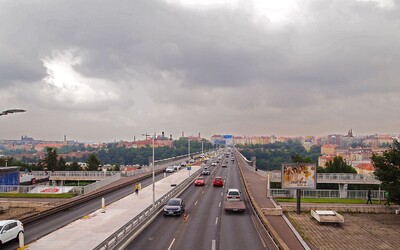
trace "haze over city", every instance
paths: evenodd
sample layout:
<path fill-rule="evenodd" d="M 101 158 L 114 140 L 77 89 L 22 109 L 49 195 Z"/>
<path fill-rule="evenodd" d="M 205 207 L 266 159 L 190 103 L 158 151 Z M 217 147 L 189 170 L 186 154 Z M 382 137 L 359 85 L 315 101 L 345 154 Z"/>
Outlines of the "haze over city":
<path fill-rule="evenodd" d="M 0 116 L 0 139 L 17 139 L 24 135 L 47 140 L 62 140 L 65 133 L 69 139 L 84 141 L 106 141 L 139 139 L 143 133 L 163 132 L 176 138 L 182 134 L 209 137 L 216 134 L 259 135 L 324 135 L 334 133 L 345 133 L 352 128 L 355 134 L 398 133 L 400 122 L 398 118 L 400 102 L 399 68 L 400 14 L 398 2 L 387 0 L 334 0 L 330 1 L 308 0 L 303 1 L 221 0 L 144 0 L 111 2 L 102 0 L 76 1 L 19 1 L 5 0 L 0 3 L 0 17 L 3 24 L 0 30 L 0 111 L 15 108 L 27 109 L 27 112 Z"/>

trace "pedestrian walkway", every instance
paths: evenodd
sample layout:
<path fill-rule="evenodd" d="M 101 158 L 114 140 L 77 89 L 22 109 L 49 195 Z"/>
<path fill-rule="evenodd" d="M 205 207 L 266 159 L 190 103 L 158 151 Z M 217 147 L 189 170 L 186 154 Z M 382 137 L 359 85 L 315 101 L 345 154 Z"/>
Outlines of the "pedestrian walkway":
<path fill-rule="evenodd" d="M 274 204 L 267 196 L 267 178 L 261 176 L 256 173 L 253 168 L 249 168 L 244 161 L 238 161 L 240 167 L 244 176 L 245 181 L 248 183 L 249 192 L 251 197 L 258 205 L 261 210 L 268 208 L 275 208 Z M 305 249 L 301 243 L 284 219 L 283 216 L 265 216 L 273 228 L 284 242 L 289 249 Z"/>
<path fill-rule="evenodd" d="M 99 245 L 103 240 L 107 238 L 152 204 L 153 200 L 152 185 L 151 185 L 140 190 L 138 195 L 133 193 L 111 204 L 105 208 L 105 212 L 100 209 L 49 234 L 30 244 L 26 249 L 32 250 L 61 249 L 92 249 Z M 174 185 L 178 185 L 189 177 L 188 171 L 181 170 L 155 183 L 155 200 L 159 199 L 173 189 Z M 192 166 L 192 174 L 201 168 L 198 166 Z M 99 199 L 99 209 L 101 204 Z"/>

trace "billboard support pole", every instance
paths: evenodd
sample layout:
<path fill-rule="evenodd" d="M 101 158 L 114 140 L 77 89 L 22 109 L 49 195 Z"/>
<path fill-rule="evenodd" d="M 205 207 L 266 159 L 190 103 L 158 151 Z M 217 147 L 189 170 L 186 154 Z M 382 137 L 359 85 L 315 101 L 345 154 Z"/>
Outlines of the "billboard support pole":
<path fill-rule="evenodd" d="M 296 213 L 299 214 L 300 214 L 301 206 L 301 189 L 297 189 L 297 209 Z"/>

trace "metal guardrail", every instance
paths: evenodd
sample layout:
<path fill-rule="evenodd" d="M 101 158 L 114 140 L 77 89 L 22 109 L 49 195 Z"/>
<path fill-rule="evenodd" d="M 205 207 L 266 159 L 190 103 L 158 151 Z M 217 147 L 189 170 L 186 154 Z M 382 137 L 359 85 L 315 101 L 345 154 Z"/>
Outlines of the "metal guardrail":
<path fill-rule="evenodd" d="M 189 184 L 197 177 L 201 170 L 200 168 L 199 170 L 192 174 L 192 175 L 169 192 L 156 201 L 155 200 L 154 208 L 152 204 L 139 214 L 132 219 L 122 227 L 106 239 L 96 247 L 95 246 L 94 250 L 107 250 L 112 249 L 120 243 L 127 237 L 144 221 L 150 217 L 154 213 L 159 210 L 161 206 L 165 204 L 167 200 L 173 197 L 182 190 L 186 189 Z"/>

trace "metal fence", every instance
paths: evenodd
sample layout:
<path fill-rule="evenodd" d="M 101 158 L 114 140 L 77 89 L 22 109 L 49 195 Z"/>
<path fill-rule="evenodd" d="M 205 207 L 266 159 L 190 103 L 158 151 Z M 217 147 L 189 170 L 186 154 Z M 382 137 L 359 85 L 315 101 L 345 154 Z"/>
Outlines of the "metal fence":
<path fill-rule="evenodd" d="M 304 198 L 339 198 L 343 197 L 343 193 L 341 197 L 341 192 L 347 192 L 347 198 L 352 199 L 367 199 L 367 194 L 368 190 L 349 190 L 345 191 L 333 190 L 302 190 L 301 196 Z M 296 198 L 296 190 L 284 189 L 270 189 L 271 196 L 276 197 L 285 197 Z M 384 190 L 371 190 L 371 199 L 380 200 L 384 200 Z"/>

